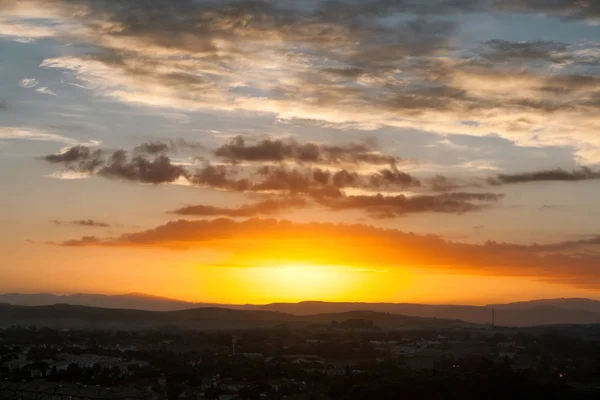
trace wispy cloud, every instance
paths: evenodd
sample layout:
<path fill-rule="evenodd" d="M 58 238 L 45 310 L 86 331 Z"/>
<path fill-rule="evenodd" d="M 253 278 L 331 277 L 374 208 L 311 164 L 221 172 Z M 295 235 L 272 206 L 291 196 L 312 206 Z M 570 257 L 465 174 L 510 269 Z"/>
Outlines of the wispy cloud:
<path fill-rule="evenodd" d="M 90 219 L 84 220 L 72 220 L 68 221 L 58 220 L 53 220 L 54 225 L 70 225 L 82 227 L 99 228 L 109 228 L 111 224 Z"/>
<path fill-rule="evenodd" d="M 11 127 L 4 127 L 0 126 L 0 139 L 22 140 L 41 141 L 46 141 L 62 143 L 71 146 L 82 145 L 95 146 L 101 142 L 92 140 L 88 142 L 83 142 L 76 139 L 48 132 L 33 128 Z"/>
<path fill-rule="evenodd" d="M 36 87 L 39 83 L 36 79 L 32 78 L 24 78 L 19 82 L 19 86 L 23 88 L 32 88 Z"/>
<path fill-rule="evenodd" d="M 39 87 L 34 90 L 39 93 L 51 95 L 56 96 L 58 95 L 47 87 Z"/>

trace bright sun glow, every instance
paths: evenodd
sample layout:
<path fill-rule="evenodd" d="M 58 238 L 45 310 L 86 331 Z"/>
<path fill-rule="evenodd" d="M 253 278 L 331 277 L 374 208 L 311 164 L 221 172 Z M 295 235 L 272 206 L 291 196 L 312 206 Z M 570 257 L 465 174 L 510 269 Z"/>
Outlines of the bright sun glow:
<path fill-rule="evenodd" d="M 297 301 L 309 299 L 335 300 L 343 298 L 349 291 L 356 287 L 356 277 L 345 267 L 339 266 L 302 264 L 286 264 L 247 269 L 246 279 L 253 280 L 254 288 L 258 291 L 260 296 L 265 298 L 276 297 L 288 301 Z"/>

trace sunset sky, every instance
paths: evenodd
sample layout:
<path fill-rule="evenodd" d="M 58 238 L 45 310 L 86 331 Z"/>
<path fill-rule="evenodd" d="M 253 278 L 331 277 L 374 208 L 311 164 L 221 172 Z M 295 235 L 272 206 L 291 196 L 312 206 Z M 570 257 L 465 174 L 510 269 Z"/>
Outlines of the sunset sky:
<path fill-rule="evenodd" d="M 262 303 L 305 300 L 482 304 L 554 297 L 600 297 L 600 2 L 593 0 L 71 0 L 0 0 L 0 292 L 105 293 L 137 292 L 201 302 Z"/>

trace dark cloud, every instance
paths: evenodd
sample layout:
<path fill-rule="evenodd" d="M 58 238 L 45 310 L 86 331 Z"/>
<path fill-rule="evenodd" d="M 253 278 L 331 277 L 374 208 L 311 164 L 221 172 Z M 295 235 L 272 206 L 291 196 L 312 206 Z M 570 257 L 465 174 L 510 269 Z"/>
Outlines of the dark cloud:
<path fill-rule="evenodd" d="M 82 146 L 76 146 L 70 148 L 63 153 L 48 155 L 42 158 L 46 161 L 53 164 L 63 164 L 70 170 L 81 172 L 92 173 L 94 172 L 106 162 L 104 160 L 105 152 L 100 149 L 93 150 L 88 147 Z"/>
<path fill-rule="evenodd" d="M 171 183 L 182 177 L 186 177 L 186 172 L 184 168 L 180 166 L 172 164 L 170 158 L 164 155 L 160 155 L 152 159 L 139 155 L 129 158 L 126 151 L 120 150 L 113 153 L 106 163 L 97 173 L 99 175 L 114 179 L 119 179 L 152 184 Z"/>
<path fill-rule="evenodd" d="M 396 164 L 369 175 L 362 175 L 356 172 L 344 169 L 332 171 L 304 166 L 289 167 L 284 165 L 222 165 L 205 162 L 200 166 L 182 166 L 173 164 L 170 158 L 162 152 L 168 147 L 153 143 L 136 147 L 131 158 L 125 150 L 110 152 L 99 150 L 93 151 L 81 146 L 72 148 L 63 153 L 44 157 L 50 163 L 61 163 L 69 169 L 91 173 L 108 178 L 155 184 L 168 183 L 184 178 L 193 185 L 228 191 L 254 193 L 271 193 L 293 197 L 286 200 L 278 199 L 234 209 L 208 206 L 186 207 L 175 212 L 180 214 L 206 216 L 210 215 L 237 216 L 244 217 L 272 213 L 288 209 L 305 207 L 310 199 L 330 210 L 359 210 L 377 218 L 392 218 L 414 213 L 432 212 L 461 214 L 480 210 L 503 197 L 499 194 L 485 193 L 447 193 L 439 195 L 385 196 L 378 192 L 400 189 L 418 188 L 422 185 L 418 178 L 399 170 Z M 338 160 L 342 157 L 361 155 L 356 146 L 317 146 L 319 157 L 326 153 L 329 161 Z M 365 193 L 360 196 L 349 196 L 344 191 L 348 189 L 361 189 Z M 272 143 L 284 144 L 270 141 L 268 146 L 259 145 L 261 157 L 265 154 L 264 149 L 271 148 Z M 245 146 L 240 147 L 245 150 L 249 147 Z"/>
<path fill-rule="evenodd" d="M 421 182 L 416 178 L 409 174 L 398 170 L 394 165 L 390 168 L 381 170 L 370 177 L 370 182 L 371 186 L 378 189 L 392 187 L 406 188 L 420 186 Z"/>
<path fill-rule="evenodd" d="M 76 240 L 72 240 L 66 241 L 62 243 L 64 246 L 71 247 L 82 247 L 94 245 L 99 245 L 103 244 L 101 239 L 94 236 L 85 236 L 80 239 Z"/>
<path fill-rule="evenodd" d="M 196 170 L 188 176 L 188 180 L 195 185 L 206 186 L 219 189 L 235 191 L 246 191 L 251 189 L 251 180 L 244 178 L 237 178 L 234 170 L 228 166 L 218 165 L 213 165 L 209 163 L 205 163 L 203 167 Z"/>
<path fill-rule="evenodd" d="M 0 99 L 0 111 L 5 111 L 9 109 L 9 103 L 5 100 Z"/>
<path fill-rule="evenodd" d="M 139 153 L 143 153 L 153 155 L 161 154 L 165 153 L 169 151 L 171 147 L 167 144 L 159 141 L 153 141 L 151 142 L 144 143 L 136 147 L 134 151 Z"/>
<path fill-rule="evenodd" d="M 403 196 L 405 195 L 391 196 L 375 195 L 347 196 L 336 198 L 320 198 L 316 200 L 321 204 L 331 210 L 361 210 L 376 218 L 394 218 L 404 216 L 408 214 L 432 212 L 439 213 L 460 214 L 482 210 L 503 197 L 501 194 L 489 193 L 449 193 L 433 196 L 429 195 Z"/>
<path fill-rule="evenodd" d="M 546 13 L 569 19 L 584 20 L 596 20 L 600 18 L 600 3 L 594 0 L 583 0 L 579 1 L 573 0 L 495 0 L 496 7 L 501 10 L 505 11 L 520 12 L 535 12 Z"/>
<path fill-rule="evenodd" d="M 78 240 L 70 240 L 60 245 L 74 247 L 127 247 L 179 249 L 202 248 L 214 249 L 231 254 L 231 265 L 254 266 L 256 254 L 268 254 L 275 259 L 324 264 L 351 266 L 432 268 L 452 273 L 533 277 L 557 283 L 567 283 L 600 289 L 600 272 L 597 267 L 600 262 L 600 240 L 596 237 L 585 240 L 544 245 L 520 245 L 490 242 L 481 245 L 450 242 L 434 235 L 421 235 L 377 228 L 365 225 L 353 225 L 322 223 L 294 223 L 287 221 L 253 219 L 239 222 L 229 219 L 191 221 L 179 220 L 149 230 L 125 234 L 116 238 L 103 239 L 88 236 Z M 294 242 L 294 247 L 285 244 Z"/>
<path fill-rule="evenodd" d="M 140 147 L 136 149 L 137 155 L 130 157 L 125 150 L 119 150 L 112 153 L 102 149 L 92 150 L 83 146 L 75 146 L 62 153 L 45 156 L 43 159 L 52 164 L 62 164 L 67 170 L 95 174 L 109 178 L 156 184 L 173 182 L 182 177 L 186 176 L 185 168 L 173 164 L 170 158 L 164 155 L 159 154 L 149 157 L 139 152 L 145 151 Z"/>
<path fill-rule="evenodd" d="M 110 228 L 110 224 L 93 220 L 92 219 L 88 219 L 86 220 L 74 220 L 70 221 L 54 220 L 53 223 L 57 225 L 72 225 L 84 227 L 106 228 Z"/>
<path fill-rule="evenodd" d="M 475 180 L 470 180 L 470 181 L 453 178 L 438 174 L 432 178 L 428 179 L 427 182 L 430 186 L 431 190 L 435 192 L 448 192 L 460 190 L 477 188 L 481 188 L 484 184 L 483 180 L 479 181 Z"/>
<path fill-rule="evenodd" d="M 193 216 L 201 216 L 205 217 L 212 216 L 239 217 L 252 217 L 260 215 L 270 215 L 277 214 L 294 209 L 303 208 L 308 205 L 307 201 L 301 198 L 285 198 L 283 199 L 270 199 L 251 204 L 245 204 L 236 208 L 228 208 L 205 205 L 188 206 L 174 211 L 173 213 L 180 215 Z"/>
<path fill-rule="evenodd" d="M 487 48 L 483 52 L 482 56 L 493 62 L 523 62 L 540 61 L 559 64 L 576 62 L 576 59 L 570 52 L 567 44 L 548 41 L 517 42 L 495 39 L 485 43 Z"/>
<path fill-rule="evenodd" d="M 342 194 L 338 187 L 333 186 L 329 183 L 329 179 L 324 180 L 326 173 L 320 170 L 316 170 L 316 177 L 312 169 L 300 168 L 289 168 L 281 166 L 266 166 L 258 169 L 256 179 L 251 189 L 254 191 L 282 191 L 293 195 L 306 194 L 313 196 L 341 196 Z"/>
<path fill-rule="evenodd" d="M 360 177 L 358 173 L 345 170 L 341 170 L 334 173 L 332 177 L 332 183 L 335 187 L 339 188 L 350 187 L 355 186 L 360 179 Z"/>
<path fill-rule="evenodd" d="M 379 154 L 374 144 L 370 142 L 358 144 L 335 145 L 308 143 L 299 143 L 292 139 L 285 140 L 277 139 L 264 139 L 249 145 L 242 136 L 238 136 L 215 150 L 214 155 L 232 161 L 271 162 L 294 161 L 300 163 L 317 163 L 328 164 L 351 163 L 362 163 L 379 165 L 384 164 L 394 164 L 400 161 L 398 157 Z"/>
<path fill-rule="evenodd" d="M 159 140 L 144 143 L 138 146 L 134 150 L 135 153 L 142 154 L 153 155 L 164 154 L 168 152 L 172 152 L 194 150 L 205 150 L 205 147 L 199 143 L 180 138 L 173 140 L 172 139 L 163 141 Z"/>
<path fill-rule="evenodd" d="M 572 171 L 568 171 L 561 169 L 522 173 L 516 174 L 500 174 L 495 177 L 488 178 L 488 184 L 496 186 L 507 184 L 513 184 L 546 181 L 566 181 L 571 182 L 600 179 L 600 172 L 593 171 L 589 168 L 584 167 L 578 170 Z"/>

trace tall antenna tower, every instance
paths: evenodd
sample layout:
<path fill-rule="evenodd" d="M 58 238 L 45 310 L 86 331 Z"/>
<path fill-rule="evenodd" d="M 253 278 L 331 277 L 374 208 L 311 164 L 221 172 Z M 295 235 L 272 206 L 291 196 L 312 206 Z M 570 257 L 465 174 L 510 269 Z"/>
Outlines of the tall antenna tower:
<path fill-rule="evenodd" d="M 495 308 L 492 308 L 492 328 L 495 328 Z"/>
<path fill-rule="evenodd" d="M 232 355 L 235 355 L 236 353 L 236 346 L 238 339 L 238 337 L 236 336 L 232 336 Z"/>

